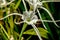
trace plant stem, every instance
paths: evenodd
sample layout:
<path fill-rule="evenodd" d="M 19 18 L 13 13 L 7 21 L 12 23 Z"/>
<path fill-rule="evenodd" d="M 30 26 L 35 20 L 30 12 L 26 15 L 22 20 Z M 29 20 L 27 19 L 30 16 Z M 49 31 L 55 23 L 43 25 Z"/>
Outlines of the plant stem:
<path fill-rule="evenodd" d="M 30 36 L 25 40 L 29 40 L 32 36 Z"/>
<path fill-rule="evenodd" d="M 26 22 L 25 24 L 24 22 L 23 27 L 20 34 L 19 39 L 20 40 L 21 40 L 23 33 L 27 26 Z"/>
<path fill-rule="evenodd" d="M 9 38 L 9 36 L 3 26 L 0 24 L 0 26 L 8 38 Z"/>
<path fill-rule="evenodd" d="M 18 8 L 21 1 L 22 0 L 19 0 L 16 5 L 15 8 L 16 10 Z"/>

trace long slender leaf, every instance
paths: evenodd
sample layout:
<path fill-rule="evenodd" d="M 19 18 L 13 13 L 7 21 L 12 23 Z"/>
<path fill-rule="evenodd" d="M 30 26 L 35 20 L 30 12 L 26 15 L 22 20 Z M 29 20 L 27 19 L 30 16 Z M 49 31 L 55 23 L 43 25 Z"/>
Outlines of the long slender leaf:
<path fill-rule="evenodd" d="M 48 31 L 40 27 L 41 28 L 38 28 L 41 36 L 44 38 L 48 38 L 48 34 L 47 36 Z M 24 34 L 35 35 L 37 34 L 35 33 L 34 29 L 30 29 L 26 31 L 22 34 Z"/>

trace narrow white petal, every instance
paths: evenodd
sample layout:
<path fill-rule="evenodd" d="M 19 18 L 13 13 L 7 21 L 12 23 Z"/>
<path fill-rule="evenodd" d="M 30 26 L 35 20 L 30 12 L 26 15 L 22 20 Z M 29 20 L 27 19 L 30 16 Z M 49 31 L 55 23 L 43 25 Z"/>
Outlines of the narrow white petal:
<path fill-rule="evenodd" d="M 13 13 L 11 14 L 10 14 L 2 18 L 0 18 L 0 20 L 4 20 L 4 19 L 9 17 L 10 16 L 14 15 L 23 16 L 22 14 L 17 13 Z"/>
<path fill-rule="evenodd" d="M 33 24 L 31 24 L 31 25 L 39 38 L 39 40 L 42 40 L 40 33 L 36 26 Z"/>
<path fill-rule="evenodd" d="M 50 12 L 45 8 L 44 7 L 40 7 L 43 9 L 48 13 L 55 25 L 59 28 L 59 24 L 58 26 L 54 19 Z"/>
<path fill-rule="evenodd" d="M 43 21 L 40 13 L 38 9 L 37 10 L 37 11 L 41 21 L 42 21 L 42 23 L 45 29 L 47 29 Z"/>

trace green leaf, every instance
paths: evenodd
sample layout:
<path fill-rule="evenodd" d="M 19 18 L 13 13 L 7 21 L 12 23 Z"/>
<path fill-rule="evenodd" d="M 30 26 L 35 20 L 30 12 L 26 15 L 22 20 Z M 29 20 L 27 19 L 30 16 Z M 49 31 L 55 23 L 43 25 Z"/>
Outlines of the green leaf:
<path fill-rule="evenodd" d="M 47 40 L 48 36 L 47 34 L 48 32 L 48 31 L 40 27 L 38 29 L 40 33 L 41 37 L 46 38 Z M 26 31 L 22 34 L 34 35 L 36 35 L 35 31 L 33 30 L 35 29 L 30 29 Z"/>
<path fill-rule="evenodd" d="M 4 40 L 8 40 L 8 39 L 5 34 L 5 32 L 4 34 L 2 30 L 0 30 L 1 33 L 0 38 L 2 36 Z"/>
<path fill-rule="evenodd" d="M 9 36 L 6 31 L 4 27 L 2 27 L 4 26 L 0 24 L 0 26 L 1 28 L 8 38 L 9 38 Z"/>
<path fill-rule="evenodd" d="M 15 9 L 17 9 L 19 7 L 21 0 L 17 0 L 19 1 L 16 3 Z"/>
<path fill-rule="evenodd" d="M 13 16 L 12 16 L 8 18 L 8 22 L 10 26 L 11 35 L 12 33 L 13 35 L 14 24 L 13 20 Z"/>

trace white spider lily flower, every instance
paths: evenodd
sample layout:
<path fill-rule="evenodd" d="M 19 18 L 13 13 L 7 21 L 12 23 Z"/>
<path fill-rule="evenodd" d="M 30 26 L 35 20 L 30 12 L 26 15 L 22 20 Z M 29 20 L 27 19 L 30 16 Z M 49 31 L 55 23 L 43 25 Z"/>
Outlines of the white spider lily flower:
<path fill-rule="evenodd" d="M 34 13 L 35 11 L 38 7 L 42 7 L 42 2 L 41 2 L 38 0 L 31 0 L 33 1 L 28 0 L 28 3 L 32 5 L 33 5 L 34 8 L 33 9 Z M 43 21 L 41 20 L 43 25 L 45 29 L 47 29 Z M 41 16 L 40 17 L 41 19 Z"/>
<path fill-rule="evenodd" d="M 36 23 L 38 21 L 38 17 L 33 13 L 33 11 L 26 12 L 26 10 L 23 14 L 23 18 L 22 16 L 23 20 L 24 20 L 28 23 L 31 24 Z"/>
<path fill-rule="evenodd" d="M 12 16 L 12 15 L 18 15 L 18 16 L 22 16 L 23 21 L 24 20 L 24 16 L 22 14 L 19 14 L 19 13 L 12 13 L 12 14 L 8 14 L 7 16 L 5 16 L 6 17 L 0 18 L 0 20 L 3 20 L 9 17 L 9 16 Z M 41 20 L 37 19 L 36 15 L 34 17 L 35 17 L 35 19 L 32 17 L 30 22 L 29 21 L 27 23 L 30 23 L 31 24 L 31 23 L 36 23 L 37 21 L 41 21 Z M 54 22 L 52 20 L 42 20 L 43 22 Z M 20 22 L 20 23 L 15 22 L 17 24 L 23 23 L 24 21 Z M 60 20 L 56 20 L 55 22 L 60 22 Z M 31 15 L 32 16 L 32 15 Z M 34 19 L 34 20 L 33 19 Z"/>
<path fill-rule="evenodd" d="M 34 13 L 37 8 L 39 6 L 37 5 L 42 6 L 42 2 L 41 2 L 38 0 L 26 0 L 29 4 L 33 6 Z"/>
<path fill-rule="evenodd" d="M 10 2 L 8 2 L 5 0 L 0 0 L 0 4 L 1 2 L 0 7 L 4 7 L 12 3 L 14 0 L 10 0 Z"/>
<path fill-rule="evenodd" d="M 36 9 L 39 8 L 43 9 L 44 10 L 48 13 L 52 20 L 54 24 L 58 27 L 60 26 L 55 22 L 55 21 L 52 15 L 47 9 L 42 6 L 42 3 L 46 2 L 50 2 L 48 1 L 44 1 L 40 2 L 39 0 L 30 0 L 32 1 L 28 0 L 26 0 L 30 3 L 29 4 L 33 5 L 34 9 L 33 7 L 34 11 L 33 9 L 34 13 Z M 44 27 L 45 29 L 46 27 L 43 21 L 41 20 Z M 40 17 L 41 19 L 41 14 Z"/>
<path fill-rule="evenodd" d="M 39 20 L 38 19 L 36 15 L 31 11 L 27 12 L 28 13 L 24 12 L 25 14 L 13 13 L 6 16 L 2 18 L 0 18 L 0 20 L 2 20 L 10 16 L 15 15 L 22 16 L 23 21 L 18 23 L 16 22 L 14 23 L 18 24 L 26 22 L 27 24 L 32 26 L 34 29 L 36 33 L 40 40 L 42 40 L 40 36 L 39 30 L 37 28 L 34 24 L 35 23 Z M 47 20 L 42 20 L 42 21 L 46 22 L 44 21 L 48 22 L 52 22 L 54 21 Z M 60 21 L 60 20 L 56 21 L 54 22 L 56 22 Z M 11 40 L 13 39 L 11 36 Z M 39 11 L 38 12 L 39 14 Z"/>
<path fill-rule="evenodd" d="M 9 16 L 12 16 L 12 15 L 18 15 L 18 16 L 22 16 L 22 20 L 24 20 L 24 23 L 26 21 L 27 23 L 36 23 L 38 21 L 38 19 L 36 15 L 33 15 L 33 13 L 30 14 L 29 13 L 27 14 L 25 13 L 26 14 L 12 13 L 12 14 L 8 14 L 8 15 L 2 18 L 0 18 L 0 20 L 3 20 L 9 17 Z M 19 25 L 20 23 L 18 23 Z M 28 15 L 29 14 L 29 15 Z"/>
<path fill-rule="evenodd" d="M 31 25 L 34 29 L 34 30 L 39 38 L 39 40 L 43 40 L 42 39 L 40 35 L 39 31 L 35 25 L 33 24 L 36 23 L 38 21 L 38 17 L 32 12 L 34 11 L 27 11 L 29 12 L 25 11 L 23 14 L 23 17 L 22 18 L 24 21 L 25 22 L 29 25 Z M 21 23 L 16 23 L 19 24 Z"/>
<path fill-rule="evenodd" d="M 42 40 L 40 36 L 39 30 L 37 28 L 34 24 L 35 23 L 39 20 L 38 19 L 36 15 L 31 11 L 26 12 L 28 11 L 24 12 L 23 16 L 22 14 L 14 13 L 10 14 L 3 18 L 0 18 L 0 20 L 2 20 L 12 15 L 17 15 L 22 16 L 23 21 L 18 23 L 16 22 L 14 23 L 18 24 L 26 22 L 27 24 L 32 26 L 34 29 L 34 30 L 39 38 L 41 40 Z M 12 38 L 10 39 L 12 40 Z"/>
<path fill-rule="evenodd" d="M 22 19 L 23 21 L 29 23 L 27 24 L 31 24 L 32 22 L 32 24 L 37 22 L 38 21 L 38 17 L 32 13 L 32 11 L 26 13 L 25 11 L 24 14 L 15 13 L 9 14 L 6 16 L 2 18 L 0 18 L 0 20 L 3 20 L 9 17 L 10 16 L 15 15 L 22 16 Z M 17 22 L 14 23 L 19 24 L 24 22 L 17 23 Z"/>

